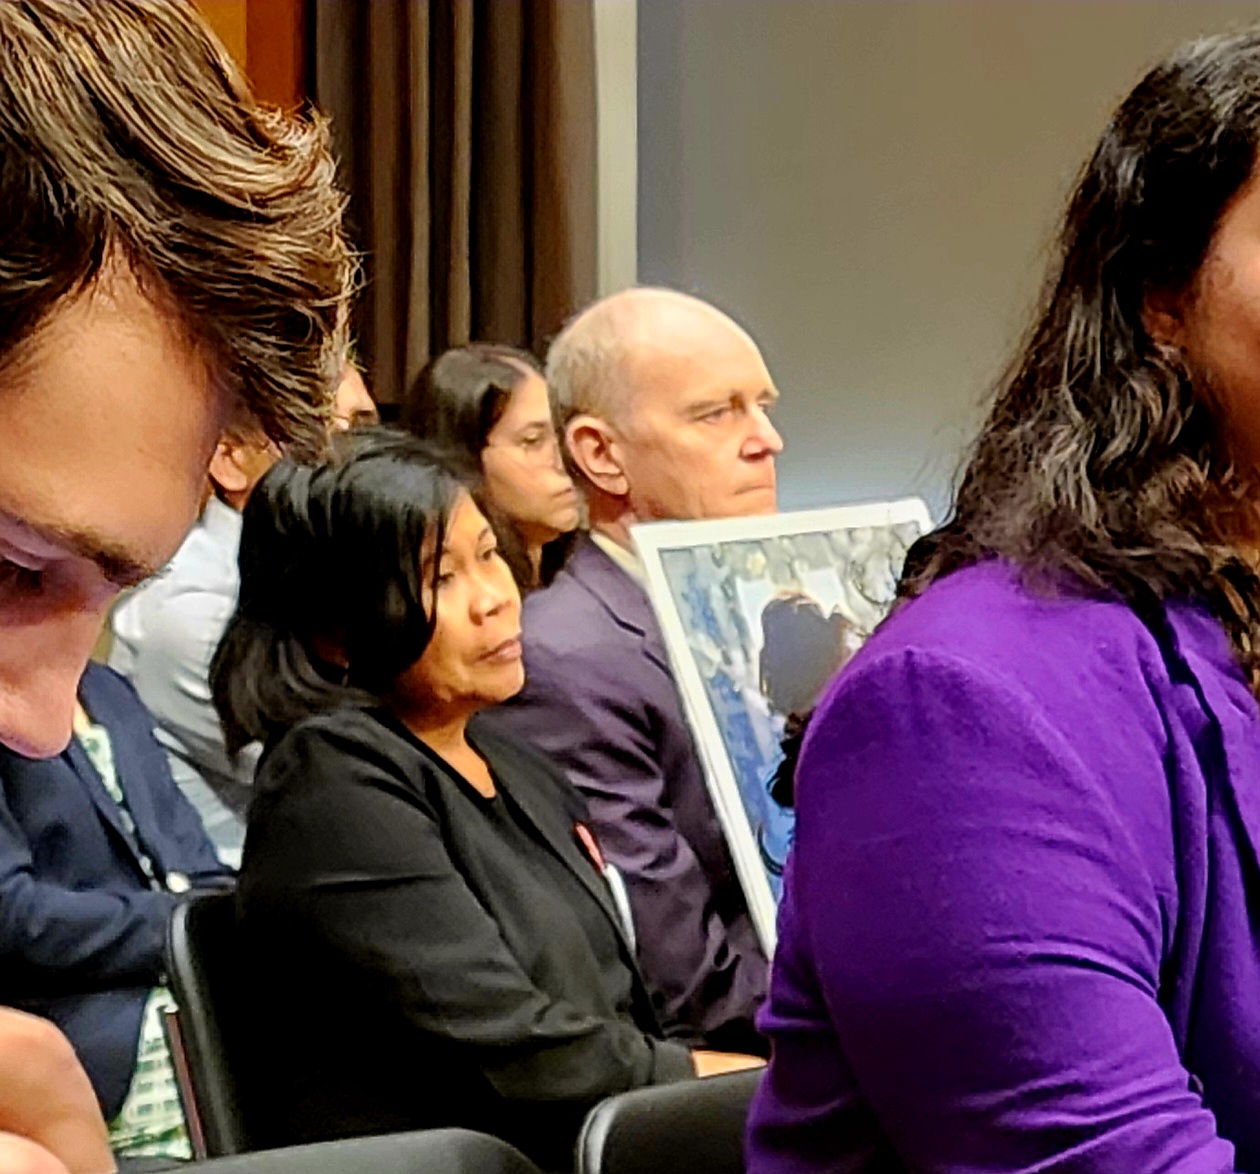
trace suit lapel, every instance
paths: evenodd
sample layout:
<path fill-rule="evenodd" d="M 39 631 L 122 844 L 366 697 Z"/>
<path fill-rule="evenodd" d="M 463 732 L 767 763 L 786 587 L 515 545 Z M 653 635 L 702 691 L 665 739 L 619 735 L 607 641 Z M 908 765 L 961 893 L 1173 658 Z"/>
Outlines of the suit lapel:
<path fill-rule="evenodd" d="M 102 820 L 110 829 L 136 867 L 141 869 L 134 839 L 125 828 L 118 805 L 105 788 L 101 777 L 77 738 L 73 738 L 63 755 L 74 773 L 80 780 L 88 792 Z"/>
<path fill-rule="evenodd" d="M 616 906 L 598 863 L 581 844 L 580 834 L 576 823 L 563 831 L 554 827 L 550 830 L 543 825 L 529 799 L 522 796 L 514 789 L 511 793 L 512 799 L 558 857 L 580 881 L 596 901 L 612 924 L 628 956 L 634 960 L 635 951 L 628 937 L 620 912 Z"/>
<path fill-rule="evenodd" d="M 534 833 L 579 880 L 610 920 L 627 956 L 637 970 L 636 952 L 598 865 L 581 845 L 577 829 L 562 804 L 542 801 L 534 781 L 534 765 L 518 759 L 507 772 L 500 769 L 496 738 L 483 736 L 474 728 L 469 729 L 469 739 L 491 767 L 498 787 L 505 800 L 517 808 Z M 450 765 L 388 711 L 377 711 L 374 715 L 383 725 L 418 750 L 426 761 L 462 791 L 471 786 Z M 423 793 L 422 784 L 413 782 L 418 792 Z"/>
<path fill-rule="evenodd" d="M 101 776 L 77 737 L 73 737 L 65 753 L 76 775 L 82 780 L 99 812 L 124 847 L 140 875 L 144 876 L 139 854 L 140 846 L 135 835 L 125 827 L 119 805 L 107 789 Z M 90 672 L 82 679 L 81 694 L 84 707 L 93 722 L 108 728 L 118 786 L 124 789 L 133 820 L 138 827 L 144 826 L 147 809 L 137 810 L 122 780 L 132 776 L 127 772 L 139 769 L 133 761 L 132 748 L 125 736 L 119 733 L 124 723 L 114 721 L 114 710 L 104 693 L 96 688 Z M 138 788 L 142 794 L 146 788 Z"/>
<path fill-rule="evenodd" d="M 572 555 L 565 569 L 589 593 L 594 596 L 612 620 L 620 627 L 640 637 L 644 655 L 672 677 L 672 673 L 661 630 L 645 589 L 603 552 L 588 536 L 584 536 Z"/>
<path fill-rule="evenodd" d="M 577 878 L 596 901 L 612 923 L 631 960 L 635 953 L 598 863 L 582 844 L 577 824 L 570 822 L 566 811 L 558 804 L 543 803 L 527 775 L 533 767 L 519 764 L 510 780 L 505 781 L 502 772 L 496 768 L 496 777 L 505 796 L 517 807 L 538 836 Z"/>

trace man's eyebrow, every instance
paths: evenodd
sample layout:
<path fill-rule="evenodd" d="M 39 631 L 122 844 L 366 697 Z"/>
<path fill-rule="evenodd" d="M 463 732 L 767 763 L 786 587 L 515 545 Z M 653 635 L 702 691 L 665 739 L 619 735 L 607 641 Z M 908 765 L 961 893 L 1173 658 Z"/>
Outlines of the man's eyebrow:
<path fill-rule="evenodd" d="M 713 392 L 686 402 L 683 410 L 688 413 L 701 413 L 721 407 L 729 406 L 735 396 L 734 392 L 729 393 Z"/>
<path fill-rule="evenodd" d="M 725 392 L 713 391 L 686 403 L 683 410 L 689 414 L 699 414 L 729 405 L 741 397 L 744 393 L 737 389 L 733 388 Z M 768 400 L 775 403 L 780 397 L 778 390 L 772 386 L 768 385 L 756 393 L 755 398 L 759 401 Z"/>
<path fill-rule="evenodd" d="M 121 590 L 135 587 L 158 572 L 160 568 L 126 550 L 119 544 L 89 529 L 81 529 L 45 523 L 35 523 L 14 518 L 14 522 L 22 529 L 48 543 L 94 563 L 106 579 Z"/>

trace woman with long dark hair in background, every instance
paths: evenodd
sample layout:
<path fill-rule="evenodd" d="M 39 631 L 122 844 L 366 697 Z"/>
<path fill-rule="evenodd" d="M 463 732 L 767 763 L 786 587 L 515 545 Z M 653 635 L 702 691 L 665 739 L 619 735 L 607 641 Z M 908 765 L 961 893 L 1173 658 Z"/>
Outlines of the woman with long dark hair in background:
<path fill-rule="evenodd" d="M 473 715 L 521 689 L 520 596 L 485 518 L 459 481 L 414 437 L 388 429 L 346 434 L 337 461 L 317 469 L 280 462 L 255 489 L 243 515 L 240 603 L 215 657 L 211 679 L 229 750 L 263 740 L 238 885 L 243 946 L 249 969 L 256 1057 L 242 1077 L 266 1089 L 271 1145 L 431 1126 L 462 1126 L 502 1136 L 549 1170 L 568 1169 L 582 1117 L 597 1100 L 616 1091 L 755 1065 L 751 1058 L 698 1051 L 663 1037 L 579 798 L 556 768 L 523 745 L 476 727 Z"/>
<path fill-rule="evenodd" d="M 774 771 L 769 787 L 770 797 L 782 807 L 792 808 L 794 767 L 807 721 L 825 686 L 852 654 L 857 643 L 857 629 L 837 609 L 825 615 L 819 602 L 805 591 L 784 591 L 769 599 L 761 611 L 762 646 L 759 658 L 759 686 L 772 714 L 783 720 L 782 741 L 786 757 Z"/>
<path fill-rule="evenodd" d="M 775 1055 L 751 1115 L 751 1174 L 835 1171 L 1072 1171 L 1083 1174 L 1260 1170 L 1260 367 L 1260 29 L 1194 42 L 1151 71 L 1117 111 L 1073 193 L 1041 314 L 1001 387 L 961 482 L 951 519 L 910 552 L 899 607 L 850 662 L 817 710 L 796 775 L 797 823 L 765 1026 Z"/>
<path fill-rule="evenodd" d="M 423 371 L 409 397 L 404 422 L 413 433 L 458 456 L 481 484 L 476 496 L 496 530 L 503 555 L 523 592 L 549 583 L 566 559 L 572 534 L 580 522 L 579 500 L 564 464 L 549 405 L 547 387 L 537 361 L 527 352 L 503 344 L 471 344 L 444 352 Z"/>

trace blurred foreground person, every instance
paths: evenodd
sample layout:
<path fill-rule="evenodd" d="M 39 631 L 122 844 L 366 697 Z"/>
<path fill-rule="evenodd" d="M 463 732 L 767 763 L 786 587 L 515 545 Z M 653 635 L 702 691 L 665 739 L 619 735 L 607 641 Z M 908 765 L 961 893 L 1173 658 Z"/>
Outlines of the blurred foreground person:
<path fill-rule="evenodd" d="M 176 784 L 153 728 L 153 719 L 128 683 L 107 667 L 90 663 L 80 684 L 73 738 L 61 756 L 32 760 L 0 747 L 0 989 L 7 1000 L 51 1019 L 66 1033 L 86 1068 L 111 1129 L 111 1147 L 120 1155 L 188 1159 L 191 1154 L 175 1076 L 162 1027 L 162 1013 L 174 1003 L 162 985 L 167 927 L 176 903 L 199 891 L 231 885 L 231 873 L 221 865 L 195 809 Z"/>
<path fill-rule="evenodd" d="M 951 520 L 910 550 L 899 607 L 847 665 L 816 710 L 796 776 L 797 826 L 764 1025 L 775 1056 L 751 1114 L 750 1174 L 874 1171 L 1216 1174 L 1260 1169 L 1260 604 L 1260 29 L 1191 43 L 1149 73 L 1114 115 L 1072 196 L 1042 314 L 1001 388 L 962 481 Z"/>
<path fill-rule="evenodd" d="M 322 121 L 293 119 L 259 108 L 239 73 L 190 4 L 111 0 L 11 0 L 0 5 L 0 192 L 6 222 L 0 249 L 0 596 L 0 742 L 23 755 L 56 756 L 70 740 L 79 680 L 106 611 L 121 588 L 135 585 L 167 563 L 199 511 L 209 457 L 220 432 L 232 420 L 254 419 L 271 440 L 302 446 L 322 432 L 343 355 L 352 266 L 341 232 L 341 205 Z M 90 1085 L 60 1032 L 16 1012 L 0 1012 L 0 1169 L 98 1174 L 114 1166 Z"/>

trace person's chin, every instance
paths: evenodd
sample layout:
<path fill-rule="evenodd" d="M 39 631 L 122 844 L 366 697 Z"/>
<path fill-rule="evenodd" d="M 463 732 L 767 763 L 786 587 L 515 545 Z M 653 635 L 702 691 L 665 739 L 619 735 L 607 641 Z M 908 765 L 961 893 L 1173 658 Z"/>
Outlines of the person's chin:
<path fill-rule="evenodd" d="M 500 678 L 496 683 L 495 694 L 495 703 L 500 703 L 508 700 L 520 692 L 525 684 L 524 662 L 518 659 L 514 663 L 502 666 Z"/>
<path fill-rule="evenodd" d="M 580 522 L 580 513 L 576 505 L 557 512 L 550 520 L 550 524 L 557 532 L 558 536 L 570 533 L 576 529 Z"/>
<path fill-rule="evenodd" d="M 736 494 L 731 503 L 730 516 L 762 516 L 778 513 L 777 493 L 776 486 L 751 488 Z"/>
<path fill-rule="evenodd" d="M 50 714 L 46 711 L 33 712 L 20 697 L 12 700 L 0 696 L 0 745 L 26 758 L 41 759 L 56 757 L 64 752 L 72 737 L 73 708 L 67 707 L 64 714 Z"/>

